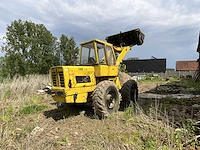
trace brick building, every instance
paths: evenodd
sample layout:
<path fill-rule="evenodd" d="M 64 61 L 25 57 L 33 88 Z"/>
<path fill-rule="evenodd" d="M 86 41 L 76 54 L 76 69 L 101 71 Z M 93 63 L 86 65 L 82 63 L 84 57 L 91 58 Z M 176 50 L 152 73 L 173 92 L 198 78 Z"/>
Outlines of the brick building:
<path fill-rule="evenodd" d="M 198 62 L 194 60 L 195 61 L 177 61 L 176 64 L 176 71 L 196 71 L 198 68 Z"/>

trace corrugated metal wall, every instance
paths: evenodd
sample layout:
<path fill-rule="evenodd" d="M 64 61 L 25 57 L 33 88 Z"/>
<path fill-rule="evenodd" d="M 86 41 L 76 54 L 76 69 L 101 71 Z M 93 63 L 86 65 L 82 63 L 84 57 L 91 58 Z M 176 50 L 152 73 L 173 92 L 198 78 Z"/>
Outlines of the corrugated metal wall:
<path fill-rule="evenodd" d="M 123 62 L 126 66 L 127 71 L 130 72 L 134 73 L 135 72 L 154 72 L 156 73 L 161 72 L 165 72 L 166 70 L 166 59 L 145 59 L 141 60 L 124 60 Z"/>
<path fill-rule="evenodd" d="M 194 71 L 198 69 L 198 62 L 196 61 L 177 61 L 176 64 L 176 70 L 179 71 Z"/>

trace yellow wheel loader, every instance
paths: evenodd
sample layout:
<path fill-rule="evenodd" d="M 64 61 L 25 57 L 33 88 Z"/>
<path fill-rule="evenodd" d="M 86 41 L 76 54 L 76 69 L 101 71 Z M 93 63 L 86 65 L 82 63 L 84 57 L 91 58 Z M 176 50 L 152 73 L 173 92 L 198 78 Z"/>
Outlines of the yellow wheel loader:
<path fill-rule="evenodd" d="M 106 37 L 107 42 L 97 39 L 87 41 L 80 44 L 80 54 L 78 64 L 75 66 L 55 66 L 50 69 L 50 74 L 52 87 L 51 94 L 54 100 L 58 102 L 69 104 L 70 103 L 78 104 L 79 103 L 92 103 L 94 109 L 94 113 L 100 117 L 105 117 L 110 114 L 119 110 L 120 103 L 125 104 L 137 100 L 138 93 L 138 89 L 137 84 L 134 80 L 129 79 L 124 81 L 123 77 L 123 73 L 119 71 L 120 64 L 127 53 L 135 45 L 142 45 L 144 40 L 145 35 L 138 29 Z"/>

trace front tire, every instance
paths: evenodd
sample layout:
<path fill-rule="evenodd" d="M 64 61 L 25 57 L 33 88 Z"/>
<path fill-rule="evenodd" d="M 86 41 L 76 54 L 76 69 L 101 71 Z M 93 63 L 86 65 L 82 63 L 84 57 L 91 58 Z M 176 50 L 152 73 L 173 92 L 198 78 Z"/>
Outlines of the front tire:
<path fill-rule="evenodd" d="M 108 115 L 118 111 L 121 99 L 121 93 L 120 95 L 119 91 L 114 82 L 105 80 L 107 81 L 103 81 L 99 83 L 98 83 L 93 93 L 92 100 L 93 100 L 94 112 L 97 115 L 101 118 L 107 117 Z"/>

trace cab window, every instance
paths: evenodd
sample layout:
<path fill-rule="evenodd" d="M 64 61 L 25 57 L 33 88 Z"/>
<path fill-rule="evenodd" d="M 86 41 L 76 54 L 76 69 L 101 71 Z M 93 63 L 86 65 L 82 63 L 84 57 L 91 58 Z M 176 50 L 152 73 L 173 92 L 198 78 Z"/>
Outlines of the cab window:
<path fill-rule="evenodd" d="M 95 64 L 96 62 L 95 54 L 94 50 L 94 46 L 93 42 L 89 42 L 91 43 L 84 44 L 82 45 L 81 60 L 80 64 L 83 65 Z"/>
<path fill-rule="evenodd" d="M 107 59 L 108 65 L 115 65 L 115 60 L 113 52 L 111 47 L 110 46 L 106 46 L 106 51 L 107 57 L 108 61 Z"/>

